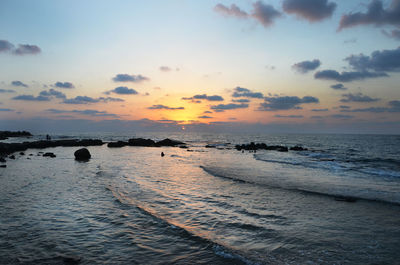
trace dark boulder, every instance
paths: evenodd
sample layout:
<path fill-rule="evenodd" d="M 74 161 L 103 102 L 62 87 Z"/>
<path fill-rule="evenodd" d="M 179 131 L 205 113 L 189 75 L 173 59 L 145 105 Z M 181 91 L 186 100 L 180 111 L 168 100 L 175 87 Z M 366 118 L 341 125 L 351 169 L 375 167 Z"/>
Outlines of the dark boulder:
<path fill-rule="evenodd" d="M 204 147 L 207 148 L 216 148 L 216 145 L 212 144 L 208 144 Z"/>
<path fill-rule="evenodd" d="M 128 142 L 120 141 L 116 142 L 111 142 L 107 144 L 107 147 L 112 148 L 118 148 L 123 147 L 128 145 Z"/>
<path fill-rule="evenodd" d="M 48 157 L 55 158 L 56 156 L 54 153 L 50 152 L 45 152 L 47 153 L 43 154 L 43 157 Z"/>
<path fill-rule="evenodd" d="M 11 159 L 15 159 L 15 156 L 14 155 L 10 155 L 9 158 Z"/>
<path fill-rule="evenodd" d="M 20 152 L 21 157 L 22 156 L 26 154 L 24 152 Z"/>
<path fill-rule="evenodd" d="M 0 158 L 0 162 L 5 163 L 6 162 L 5 158 L 1 157 Z"/>
<path fill-rule="evenodd" d="M 76 160 L 81 161 L 86 161 L 90 159 L 91 157 L 91 155 L 88 149 L 84 148 L 82 148 L 80 149 L 76 151 L 75 151 L 74 155 Z"/>
<path fill-rule="evenodd" d="M 150 139 L 137 138 L 133 138 L 128 140 L 128 144 L 131 146 L 139 146 L 150 147 L 155 145 L 155 143 L 154 141 Z"/>
<path fill-rule="evenodd" d="M 162 140 L 156 143 L 156 146 L 171 146 L 184 145 L 185 143 L 179 141 L 173 140 L 167 138 L 167 139 Z"/>
<path fill-rule="evenodd" d="M 0 168 L 4 168 L 8 167 L 4 164 L 5 165 L 0 165 Z"/>

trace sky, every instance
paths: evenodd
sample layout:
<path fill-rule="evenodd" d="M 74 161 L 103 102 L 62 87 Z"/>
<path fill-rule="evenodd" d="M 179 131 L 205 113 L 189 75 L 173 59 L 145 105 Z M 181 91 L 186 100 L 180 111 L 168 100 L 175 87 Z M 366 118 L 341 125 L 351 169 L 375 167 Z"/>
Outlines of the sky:
<path fill-rule="evenodd" d="M 331 0 L 197 1 L 193 0 L 103 1 L 1 0 L 0 6 L 0 129 L 24 129 L 36 131 L 100 131 L 142 130 L 247 132 L 368 133 L 400 134 L 400 0 L 360 0 L 338 1 Z"/>

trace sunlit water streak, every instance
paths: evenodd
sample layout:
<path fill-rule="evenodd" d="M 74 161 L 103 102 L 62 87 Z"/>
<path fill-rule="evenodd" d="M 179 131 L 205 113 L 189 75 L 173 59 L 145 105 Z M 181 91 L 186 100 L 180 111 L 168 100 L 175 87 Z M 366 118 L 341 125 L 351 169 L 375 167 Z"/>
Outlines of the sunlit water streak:
<path fill-rule="evenodd" d="M 0 264 L 60 264 L 77 260 L 82 264 L 295 264 L 394 264 L 399 261 L 400 215 L 400 162 L 396 147 L 400 146 L 400 138 L 395 136 L 257 135 L 168 135 L 154 134 L 147 137 L 161 139 L 168 136 L 188 142 L 190 151 L 178 148 L 157 148 L 125 147 L 121 148 L 91 147 L 92 159 L 86 163 L 76 162 L 72 157 L 76 148 L 62 147 L 45 149 L 58 155 L 55 159 L 37 156 L 38 150 L 28 150 L 25 156 L 17 155 L 16 161 L 7 161 L 7 168 L 0 168 Z M 246 143 L 251 141 L 290 145 L 302 144 L 312 151 L 282 153 L 274 151 L 240 152 L 230 149 L 234 143 Z M 355 204 L 334 200 L 337 195 L 361 198 Z M 128 139 L 133 135 L 96 135 L 108 140 Z M 205 144 L 215 142 L 220 149 L 204 148 Z M 167 155 L 161 159 L 161 150 Z"/>

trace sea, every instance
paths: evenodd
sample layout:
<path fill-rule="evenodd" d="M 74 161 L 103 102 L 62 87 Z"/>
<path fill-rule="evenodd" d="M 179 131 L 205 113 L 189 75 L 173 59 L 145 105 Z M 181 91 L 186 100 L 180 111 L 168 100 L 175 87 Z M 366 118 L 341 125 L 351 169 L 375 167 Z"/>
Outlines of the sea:
<path fill-rule="evenodd" d="M 88 147 L 92 157 L 88 162 L 74 161 L 74 152 L 80 147 L 59 147 L 40 150 L 30 149 L 23 155 L 16 153 L 16 160 L 7 159 L 7 168 L 0 168 L 0 264 L 400 264 L 400 135 L 258 134 L 152 133 L 97 133 L 52 135 L 52 139 L 99 139 L 113 141 L 142 137 L 157 140 L 168 138 L 185 142 L 188 148 L 170 147 L 136 147 L 108 148 L 107 145 Z M 309 150 L 282 152 L 270 150 L 236 151 L 235 144 L 246 144 L 251 142 L 264 143 L 268 145 L 301 146 Z M 4 142 L 32 141 L 44 139 L 45 135 L 38 134 L 31 138 L 10 138 Z M 38 152 L 54 152 L 56 158 L 44 157 Z"/>

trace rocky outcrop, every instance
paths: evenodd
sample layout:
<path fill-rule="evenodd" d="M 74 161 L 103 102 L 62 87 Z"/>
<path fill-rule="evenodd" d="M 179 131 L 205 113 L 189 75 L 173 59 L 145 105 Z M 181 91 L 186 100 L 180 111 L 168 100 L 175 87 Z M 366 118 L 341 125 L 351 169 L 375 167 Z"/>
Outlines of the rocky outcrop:
<path fill-rule="evenodd" d="M 14 131 L 16 132 L 10 131 L 0 131 L 0 140 L 4 140 L 10 137 L 29 137 L 33 135 L 29 132 L 25 131 Z"/>
<path fill-rule="evenodd" d="M 158 142 L 156 142 L 156 146 L 170 146 L 185 145 L 185 143 L 179 141 L 173 140 L 167 138 L 167 139 L 162 140 Z"/>
<path fill-rule="evenodd" d="M 178 141 L 169 139 L 165 139 L 158 142 L 156 142 L 150 139 L 137 138 L 133 138 L 128 140 L 128 142 L 121 141 L 115 142 L 109 142 L 107 146 L 112 148 L 113 147 L 133 146 L 152 147 L 173 146 L 185 146 L 185 143 Z"/>
<path fill-rule="evenodd" d="M 116 142 L 111 142 L 107 144 L 107 147 L 114 148 L 118 148 L 123 147 L 128 145 L 128 142 L 120 141 Z"/>
<path fill-rule="evenodd" d="M 92 139 L 86 139 L 80 140 L 72 139 L 70 140 L 66 140 L 44 141 L 26 142 L 20 143 L 0 143 L 0 156 L 5 156 L 11 154 L 15 152 L 20 152 L 25 151 L 28 149 L 42 149 L 52 147 L 58 147 L 62 146 L 63 147 L 86 146 L 99 146 L 103 145 L 102 140 Z"/>
<path fill-rule="evenodd" d="M 273 150 L 283 152 L 288 152 L 288 147 L 284 146 L 277 145 L 269 146 L 264 143 L 256 143 L 252 142 L 249 144 L 236 145 L 235 148 L 240 151 L 241 150 L 253 150 L 251 151 L 260 150 Z"/>
<path fill-rule="evenodd" d="M 88 149 L 84 148 L 82 148 L 74 152 L 75 160 L 82 161 L 86 161 L 90 159 L 91 157 L 91 155 Z"/>
<path fill-rule="evenodd" d="M 136 138 L 131 138 L 133 139 L 129 139 L 128 144 L 131 146 L 139 146 L 150 147 L 155 146 L 155 141 L 154 141 L 150 139 Z"/>

